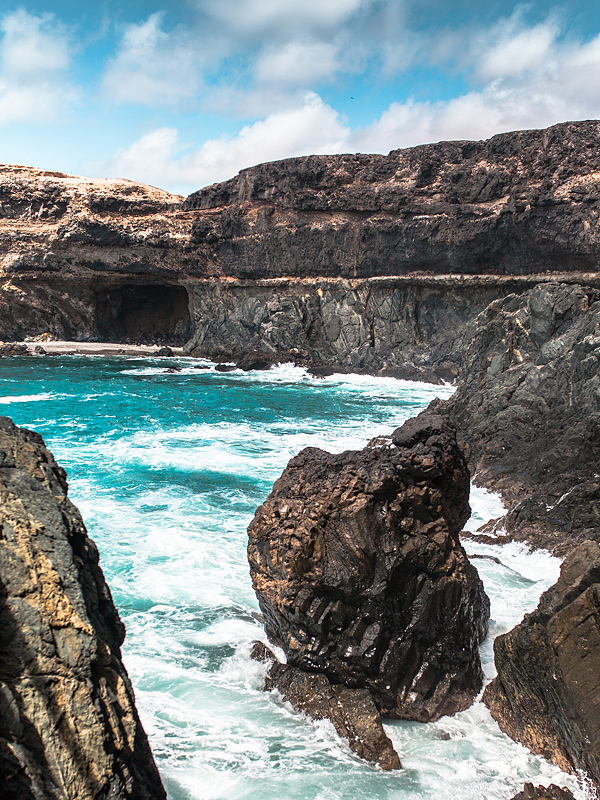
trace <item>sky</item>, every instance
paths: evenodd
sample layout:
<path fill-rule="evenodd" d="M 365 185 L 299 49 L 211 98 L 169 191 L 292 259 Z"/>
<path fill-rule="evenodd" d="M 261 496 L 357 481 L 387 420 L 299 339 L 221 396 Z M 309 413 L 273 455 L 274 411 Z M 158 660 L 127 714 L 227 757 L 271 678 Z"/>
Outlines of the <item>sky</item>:
<path fill-rule="evenodd" d="M 488 0 L 100 0 L 92 5 L 81 0 L 26 0 L 22 5 L 0 0 L 0 163 L 19 164 L 89 176 L 127 178 L 186 195 L 203 186 L 232 177 L 245 166 L 292 156 L 347 152 L 378 152 L 448 139 L 478 139 L 509 130 L 545 127 L 564 120 L 600 118 L 600 3 L 596 0 L 572 0 L 563 4 L 541 0 L 523 3 Z"/>

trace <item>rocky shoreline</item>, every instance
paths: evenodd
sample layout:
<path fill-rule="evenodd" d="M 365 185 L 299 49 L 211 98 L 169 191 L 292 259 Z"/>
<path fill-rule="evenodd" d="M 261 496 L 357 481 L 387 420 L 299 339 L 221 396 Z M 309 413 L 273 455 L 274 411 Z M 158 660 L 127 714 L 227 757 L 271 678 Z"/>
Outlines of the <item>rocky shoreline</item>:
<path fill-rule="evenodd" d="M 581 769 L 600 787 L 600 687 L 598 677 L 600 494 L 600 234 L 599 152 L 600 122 L 588 121 L 496 136 L 485 142 L 441 143 L 383 155 L 314 156 L 252 167 L 231 180 L 182 198 L 125 181 L 95 181 L 22 167 L 0 169 L 0 334 L 3 356 L 42 352 L 161 356 L 161 349 L 257 369 L 289 359 L 319 375 L 335 370 L 457 384 L 452 399 L 434 402 L 427 416 L 363 452 L 339 458 L 305 451 L 292 461 L 250 527 L 250 564 L 269 635 L 288 654 L 288 665 L 272 663 L 269 680 L 299 709 L 331 720 L 355 751 L 389 769 L 400 765 L 381 728 L 381 715 L 426 720 L 467 706 L 480 688 L 481 675 L 472 657 L 486 625 L 485 598 L 457 538 L 466 516 L 467 465 L 477 484 L 501 493 L 509 512 L 475 535 L 484 542 L 522 541 L 567 557 L 559 582 L 542 597 L 539 608 L 496 644 L 498 676 L 484 697 L 497 721 L 510 735 L 569 770 Z M 120 655 L 123 631 L 78 512 L 69 504 L 64 474 L 36 435 L 18 430 L 6 418 L 0 426 L 5 509 L 2 606 L 6 632 L 0 762 L 13 798 L 164 797 Z M 58 755 L 43 726 L 56 713 L 74 757 L 66 789 Z M 13 570 L 27 572 L 26 590 L 14 589 Z M 452 596 L 452 602 L 437 598 L 434 576 Z M 440 609 L 457 607 L 456 632 Z M 451 442 L 444 416 L 456 427 L 459 449 Z M 383 548 L 392 528 L 407 537 Z M 31 625 L 12 624 L 17 607 Z M 317 555 L 325 540 L 332 560 Z M 523 797 L 545 796 L 526 786 Z M 76 734 L 83 718 L 90 736 Z M 34 630 L 38 644 L 21 640 Z M 360 537 L 374 530 L 371 544 Z"/>

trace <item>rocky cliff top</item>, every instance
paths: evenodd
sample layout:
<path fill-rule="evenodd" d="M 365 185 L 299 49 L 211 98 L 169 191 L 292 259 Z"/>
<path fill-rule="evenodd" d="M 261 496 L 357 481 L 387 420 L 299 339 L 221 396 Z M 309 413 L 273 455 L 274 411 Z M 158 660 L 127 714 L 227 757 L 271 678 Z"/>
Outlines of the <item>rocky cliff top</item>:
<path fill-rule="evenodd" d="M 446 142 L 393 151 L 388 156 L 361 154 L 295 158 L 251 167 L 232 179 L 183 198 L 130 181 L 89 179 L 18 166 L 0 166 L 0 275 L 12 278 L 45 276 L 50 282 L 68 276 L 127 276 L 141 282 L 209 277 L 265 278 L 284 277 L 366 277 L 415 273 L 527 275 L 545 270 L 578 271 L 595 270 L 600 260 L 600 239 L 597 222 L 600 211 L 600 122 L 567 122 L 547 129 L 502 134 L 485 141 Z"/>

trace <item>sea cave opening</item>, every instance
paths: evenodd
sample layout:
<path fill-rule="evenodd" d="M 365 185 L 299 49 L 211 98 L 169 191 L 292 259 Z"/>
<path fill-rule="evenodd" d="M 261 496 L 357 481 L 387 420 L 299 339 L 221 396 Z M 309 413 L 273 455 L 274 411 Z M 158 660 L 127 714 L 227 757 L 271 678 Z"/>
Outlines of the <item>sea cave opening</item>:
<path fill-rule="evenodd" d="M 156 285 L 138 284 L 129 284 L 110 287 L 96 293 L 95 300 L 97 332 L 101 340 L 133 343 L 183 345 L 190 336 L 191 328 L 188 294 L 185 288 L 181 286 L 164 284 Z"/>

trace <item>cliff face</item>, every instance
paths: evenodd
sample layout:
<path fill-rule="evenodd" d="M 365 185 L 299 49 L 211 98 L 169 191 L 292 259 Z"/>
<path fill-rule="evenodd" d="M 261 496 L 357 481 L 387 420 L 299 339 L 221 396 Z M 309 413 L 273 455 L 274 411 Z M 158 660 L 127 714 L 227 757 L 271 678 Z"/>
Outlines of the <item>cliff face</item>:
<path fill-rule="evenodd" d="M 100 569 L 96 547 L 88 537 L 80 515 L 67 496 L 67 479 L 38 434 L 15 427 L 7 417 L 0 417 L 0 797 L 9 800 L 167 800 L 147 740 L 136 711 L 131 685 L 119 655 L 125 632 Z"/>
<path fill-rule="evenodd" d="M 592 121 L 560 124 L 548 129 L 501 134 L 486 141 L 442 142 L 379 155 L 315 156 L 285 160 L 246 169 L 230 181 L 203 189 L 188 198 L 184 208 L 200 211 L 192 226 L 192 242 L 209 245 L 211 258 L 225 275 L 254 278 L 284 276 L 328 276 L 361 277 L 404 274 L 408 272 L 526 274 L 549 270 L 586 270 L 598 267 L 600 252 L 600 236 L 596 223 L 600 206 L 599 122 Z"/>
<path fill-rule="evenodd" d="M 600 521 L 600 484 L 598 478 L 600 403 L 600 293 L 588 287 L 559 284 L 542 284 L 526 292 L 495 301 L 469 325 L 464 338 L 469 342 L 464 354 L 462 377 L 456 394 L 442 407 L 450 413 L 460 432 L 459 438 L 477 482 L 501 493 L 512 509 L 490 533 L 525 539 L 533 544 L 565 555 L 577 539 L 597 538 Z"/>
<path fill-rule="evenodd" d="M 502 275 L 532 280 L 541 271 L 557 271 L 578 280 L 595 281 L 597 277 L 579 273 L 596 270 L 599 259 L 600 159 L 598 151 L 599 122 L 576 122 L 538 131 L 503 134 L 483 142 L 449 142 L 378 155 L 313 156 L 251 167 L 229 182 L 206 188 L 186 199 L 127 181 L 92 180 L 20 167 L 3 167 L 0 176 L 0 338 L 8 341 L 49 331 L 60 338 L 190 342 L 192 353 L 205 354 L 243 351 L 250 334 L 253 349 L 281 352 L 290 322 L 304 350 L 316 346 L 317 361 L 325 357 L 336 366 L 373 371 L 402 368 L 407 376 L 436 371 L 425 363 L 429 345 L 446 353 L 433 361 L 441 365 L 460 344 L 465 324 L 491 300 L 508 293 Z M 269 307 L 271 291 L 260 280 L 315 279 L 306 302 L 275 287 L 282 308 Z M 394 296 L 388 301 L 371 281 L 378 276 L 402 276 Z M 472 275 L 469 289 L 457 287 L 455 276 Z M 453 376 L 455 365 L 439 366 L 443 377 Z M 347 281 L 360 283 L 352 298 Z M 443 328 L 452 333 L 449 342 L 443 342 Z M 432 291 L 427 276 L 438 278 Z M 398 352 L 408 353 L 403 367 Z M 268 306 L 256 309 L 261 296 Z"/>
<path fill-rule="evenodd" d="M 538 608 L 511 631 L 495 640 L 494 647 L 498 677 L 486 688 L 483 699 L 502 729 L 511 737 L 556 763 L 567 771 L 584 770 L 597 789 L 600 785 L 600 731 L 598 675 L 600 668 L 600 548 L 597 543 L 589 541 L 574 549 L 564 561 L 558 582 L 542 595 Z"/>

